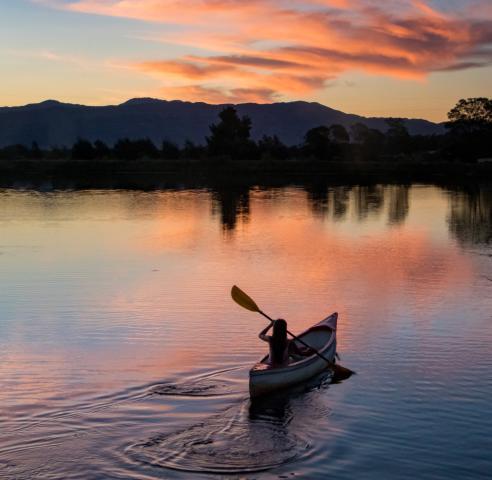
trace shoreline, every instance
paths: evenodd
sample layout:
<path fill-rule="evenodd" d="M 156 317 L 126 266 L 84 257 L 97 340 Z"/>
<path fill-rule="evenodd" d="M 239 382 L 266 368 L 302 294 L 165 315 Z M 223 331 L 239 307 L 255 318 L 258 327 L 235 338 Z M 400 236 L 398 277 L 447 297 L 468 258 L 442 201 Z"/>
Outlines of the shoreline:
<path fill-rule="evenodd" d="M 413 160 L 366 162 L 302 160 L 239 160 L 217 159 L 185 160 L 141 160 L 133 161 L 101 160 L 0 160 L 0 188 L 23 188 L 29 184 L 33 186 L 52 183 L 54 189 L 103 188 L 163 188 L 179 185 L 200 188 L 210 185 L 235 186 L 258 184 L 268 186 L 311 183 L 421 183 L 488 183 L 492 181 L 492 163 L 474 163 L 431 161 L 426 162 Z"/>

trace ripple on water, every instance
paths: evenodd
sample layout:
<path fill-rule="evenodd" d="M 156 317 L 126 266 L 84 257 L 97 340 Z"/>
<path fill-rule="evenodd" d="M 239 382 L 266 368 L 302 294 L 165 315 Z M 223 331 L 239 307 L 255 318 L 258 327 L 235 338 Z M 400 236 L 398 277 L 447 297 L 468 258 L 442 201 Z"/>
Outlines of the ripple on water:
<path fill-rule="evenodd" d="M 241 367 L 234 367 L 227 369 L 213 372 L 191 378 L 178 382 L 161 383 L 153 386 L 149 389 L 149 395 L 191 397 L 217 397 L 240 393 L 237 379 L 226 374 L 244 369 Z"/>
<path fill-rule="evenodd" d="M 198 397 L 206 397 L 221 396 L 229 394 L 236 393 L 231 385 L 225 382 L 210 380 L 207 381 L 203 380 L 201 381 L 179 384 L 173 383 L 157 385 L 151 388 L 150 395 L 173 396 Z"/>
<path fill-rule="evenodd" d="M 233 407 L 200 423 L 175 433 L 154 436 L 150 440 L 127 447 L 127 454 L 135 461 L 155 466 L 196 473 L 232 473 L 263 471 L 295 461 L 307 454 L 311 447 L 308 441 L 290 430 L 289 425 L 291 416 L 289 411 L 279 416 L 265 414 L 258 417 L 248 409 L 249 402 L 243 402 L 240 408 Z"/>
<path fill-rule="evenodd" d="M 309 387 L 304 386 L 302 391 L 296 391 L 252 403 L 248 400 L 243 400 L 218 414 L 209 417 L 198 423 L 176 432 L 155 435 L 150 439 L 128 446 L 125 452 L 131 461 L 151 466 L 196 473 L 234 474 L 264 471 L 290 463 L 297 462 L 311 454 L 313 446 L 309 438 L 312 424 L 332 414 L 330 409 L 321 399 L 322 393 L 317 390 L 326 388 L 329 383 L 329 377 L 323 376 Z M 303 415 L 308 404 L 309 418 Z M 176 390 L 181 391 L 176 385 Z"/>

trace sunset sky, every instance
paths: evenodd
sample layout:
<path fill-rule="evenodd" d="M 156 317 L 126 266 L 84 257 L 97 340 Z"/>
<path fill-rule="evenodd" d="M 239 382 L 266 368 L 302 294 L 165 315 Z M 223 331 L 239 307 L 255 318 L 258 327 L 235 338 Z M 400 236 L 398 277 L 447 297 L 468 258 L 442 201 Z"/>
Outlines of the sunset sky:
<path fill-rule="evenodd" d="M 0 66 L 2 74 L 0 105 L 20 105 L 49 99 L 95 105 L 120 103 L 130 98 L 141 96 L 217 103 L 266 102 L 299 100 L 316 101 L 347 112 L 371 116 L 409 116 L 441 121 L 460 97 L 492 96 L 492 2 L 488 0 L 398 0 L 394 1 L 354 0 L 0 0 Z"/>

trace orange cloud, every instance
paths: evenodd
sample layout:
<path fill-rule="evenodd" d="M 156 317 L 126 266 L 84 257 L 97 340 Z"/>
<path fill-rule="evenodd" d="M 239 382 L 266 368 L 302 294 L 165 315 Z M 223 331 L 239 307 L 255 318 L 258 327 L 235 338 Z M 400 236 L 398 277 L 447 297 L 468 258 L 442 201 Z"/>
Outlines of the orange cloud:
<path fill-rule="evenodd" d="M 184 55 L 180 58 L 153 59 L 138 63 L 133 67 L 140 71 L 165 78 L 165 91 L 185 95 L 184 99 L 191 99 L 201 92 L 209 99 L 250 97 L 260 101 L 270 101 L 278 96 L 309 95 L 325 87 L 327 81 L 345 72 L 354 70 L 403 78 L 419 79 L 434 71 L 455 70 L 484 66 L 492 63 L 492 52 L 486 48 L 492 44 L 492 13 L 485 2 L 474 3 L 473 11 L 465 1 L 461 10 L 441 11 L 429 0 L 399 0 L 383 7 L 371 0 L 218 0 L 80 0 L 68 2 L 60 0 L 37 0 L 78 12 L 124 17 L 162 24 L 161 40 L 206 51 L 206 55 Z"/>

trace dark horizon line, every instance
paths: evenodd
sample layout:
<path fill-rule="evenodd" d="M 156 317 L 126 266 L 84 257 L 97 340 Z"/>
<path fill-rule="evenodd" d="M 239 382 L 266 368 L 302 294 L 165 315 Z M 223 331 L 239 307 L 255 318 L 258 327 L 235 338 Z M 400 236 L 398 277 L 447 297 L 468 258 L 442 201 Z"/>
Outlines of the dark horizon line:
<path fill-rule="evenodd" d="M 335 112 L 341 113 L 347 115 L 352 115 L 367 119 L 386 119 L 397 118 L 405 120 L 411 120 L 424 121 L 436 125 L 443 125 L 447 120 L 436 122 L 425 118 L 417 117 L 377 116 L 367 116 L 351 112 L 347 112 L 333 108 L 325 104 L 319 102 L 313 101 L 298 100 L 260 103 L 256 102 L 248 102 L 236 103 L 232 102 L 226 103 L 212 103 L 201 101 L 191 101 L 176 99 L 170 100 L 151 97 L 134 97 L 118 104 L 93 105 L 65 102 L 54 99 L 48 99 L 37 102 L 20 105 L 4 105 L 0 106 L 0 110 L 5 109 L 20 109 L 30 107 L 40 106 L 44 104 L 54 104 L 67 106 L 91 108 L 99 108 L 118 107 L 134 103 L 143 102 L 177 103 L 195 105 L 205 105 L 215 107 L 240 106 L 251 105 L 260 106 L 283 105 L 296 104 L 317 105 Z"/>

